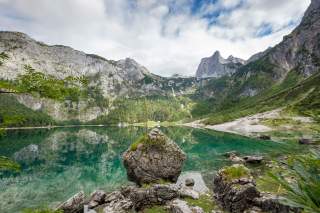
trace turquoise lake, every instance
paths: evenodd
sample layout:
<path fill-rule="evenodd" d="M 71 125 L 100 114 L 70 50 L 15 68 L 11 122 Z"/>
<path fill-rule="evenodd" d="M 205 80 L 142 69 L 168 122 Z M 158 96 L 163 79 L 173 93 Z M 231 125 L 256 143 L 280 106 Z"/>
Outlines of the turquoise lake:
<path fill-rule="evenodd" d="M 0 138 L 0 156 L 6 156 L 18 162 L 22 167 L 21 172 L 0 172 L 0 212 L 19 212 L 26 208 L 45 207 L 51 207 L 82 190 L 88 195 L 96 189 L 113 190 L 128 184 L 126 173 L 121 160 L 121 156 L 131 143 L 143 133 L 143 129 L 135 127 L 126 128 L 106 127 L 94 127 L 90 128 L 66 128 L 47 130 L 26 130 L 8 131 L 5 137 Z M 182 172 L 193 171 L 201 172 L 206 183 L 210 187 L 214 173 L 220 168 L 231 163 L 222 155 L 226 152 L 235 150 L 243 155 L 250 154 L 264 155 L 269 158 L 293 149 L 288 144 L 257 140 L 225 133 L 221 133 L 213 131 L 178 127 L 160 129 L 178 144 L 188 155 Z"/>

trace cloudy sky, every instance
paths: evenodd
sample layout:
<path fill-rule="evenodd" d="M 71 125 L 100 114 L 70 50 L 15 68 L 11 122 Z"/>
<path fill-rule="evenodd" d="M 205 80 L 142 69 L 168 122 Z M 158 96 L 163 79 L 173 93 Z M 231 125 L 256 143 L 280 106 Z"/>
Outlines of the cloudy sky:
<path fill-rule="evenodd" d="M 245 59 L 256 53 L 276 44 L 298 24 L 311 0 L 53 0 L 0 0 L 0 30 L 19 31 L 25 32 L 35 39 L 51 44 L 63 44 L 85 52 L 97 54 L 109 59 L 117 60 L 123 58 L 129 57 L 134 59 L 154 73 L 165 76 L 169 76 L 176 73 L 187 75 L 194 75 L 201 58 L 212 55 L 215 50 L 219 50 L 224 57 L 231 55 Z"/>

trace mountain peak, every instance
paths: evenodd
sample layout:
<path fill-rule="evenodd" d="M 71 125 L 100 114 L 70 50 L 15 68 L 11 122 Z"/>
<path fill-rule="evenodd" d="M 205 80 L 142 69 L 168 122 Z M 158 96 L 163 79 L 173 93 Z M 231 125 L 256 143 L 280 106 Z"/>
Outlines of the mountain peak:
<path fill-rule="evenodd" d="M 231 55 L 226 59 L 225 59 L 221 56 L 219 51 L 215 51 L 213 55 L 211 57 L 205 58 L 202 59 L 200 64 L 199 65 L 196 74 L 196 78 L 200 78 L 221 77 L 226 75 L 230 75 L 234 73 L 238 67 L 239 67 L 245 63 L 245 60 L 238 58 L 235 57 Z"/>
<path fill-rule="evenodd" d="M 217 52 L 216 50 L 212 56 L 213 57 L 220 57 L 221 56 L 220 51 L 217 50 Z"/>

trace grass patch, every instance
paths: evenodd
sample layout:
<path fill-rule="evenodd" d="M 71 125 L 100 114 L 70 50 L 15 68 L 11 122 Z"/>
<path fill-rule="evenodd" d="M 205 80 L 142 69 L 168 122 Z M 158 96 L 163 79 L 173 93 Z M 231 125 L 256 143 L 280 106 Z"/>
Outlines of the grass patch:
<path fill-rule="evenodd" d="M 148 140 L 148 136 L 146 134 L 141 136 L 137 139 L 137 140 L 130 145 L 130 150 L 132 151 L 136 151 L 138 147 L 139 144 L 144 143 Z"/>
<path fill-rule="evenodd" d="M 203 195 L 198 199 L 187 198 L 183 199 L 188 203 L 189 206 L 196 206 L 201 207 L 204 211 L 206 213 L 210 213 L 215 209 L 216 205 L 211 196 L 212 195 Z"/>
<path fill-rule="evenodd" d="M 250 172 L 249 169 L 242 165 L 232 165 L 234 166 L 225 167 L 222 172 L 227 181 L 231 181 L 235 179 L 243 178 L 248 177 L 250 176 Z"/>
<path fill-rule="evenodd" d="M 21 170 L 21 166 L 17 163 L 6 157 L 2 156 L 0 156 L 0 170 L 10 170 L 19 171 Z"/>
<path fill-rule="evenodd" d="M 160 146 L 164 144 L 166 140 L 165 136 L 162 138 L 157 138 L 157 140 L 151 140 L 147 134 L 143 134 L 145 135 L 140 136 L 137 140 L 130 145 L 130 150 L 135 152 L 140 144 L 144 144 L 145 148 L 150 147 L 148 146 L 152 146 L 159 145 Z"/>

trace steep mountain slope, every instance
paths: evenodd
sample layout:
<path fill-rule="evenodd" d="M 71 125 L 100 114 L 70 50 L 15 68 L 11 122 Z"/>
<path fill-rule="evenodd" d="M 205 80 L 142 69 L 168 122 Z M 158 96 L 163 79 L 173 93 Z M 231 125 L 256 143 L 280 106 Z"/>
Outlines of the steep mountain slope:
<path fill-rule="evenodd" d="M 152 74 L 145 68 L 132 59 L 128 58 L 123 60 L 116 61 L 108 60 L 96 55 L 86 54 L 80 51 L 75 50 L 69 47 L 59 45 L 49 46 L 43 43 L 34 40 L 25 34 L 17 32 L 0 32 L 0 52 L 4 53 L 9 57 L 6 61 L 0 68 L 0 78 L 12 80 L 25 73 L 24 66 L 29 65 L 34 69 L 47 75 L 51 75 L 58 79 L 63 79 L 70 76 L 75 77 L 82 77 L 95 78 L 89 82 L 92 85 L 99 86 L 104 97 L 112 98 L 123 95 L 140 95 L 164 93 L 163 87 L 167 86 L 163 78 Z"/>
<path fill-rule="evenodd" d="M 196 77 L 199 79 L 206 78 L 210 78 L 214 77 L 217 78 L 228 75 L 232 75 L 238 68 L 244 64 L 245 64 L 245 60 L 237 58 L 230 56 L 226 59 L 225 59 L 221 56 L 219 51 L 216 51 L 211 57 L 205 58 L 202 59 L 199 65 L 196 73 Z"/>
<path fill-rule="evenodd" d="M 283 41 L 274 47 L 269 49 L 264 52 L 257 55 L 248 63 L 240 68 L 230 77 L 226 76 L 218 79 L 212 79 L 201 88 L 198 91 L 197 97 L 203 101 L 194 110 L 194 112 L 201 111 L 203 112 L 198 114 L 212 113 L 217 115 L 219 111 L 221 115 L 230 114 L 229 118 L 225 117 L 221 120 L 228 120 L 259 111 L 270 109 L 277 107 L 286 106 L 291 103 L 285 101 L 279 94 L 290 94 L 290 98 L 296 102 L 300 102 L 304 100 L 312 100 L 311 96 L 313 97 L 320 94 L 304 90 L 306 93 L 303 99 L 295 93 L 291 93 L 292 88 L 308 88 L 314 91 L 319 89 L 314 81 L 311 88 L 309 79 L 313 79 L 319 80 L 318 75 L 320 67 L 320 0 L 313 0 L 305 14 L 299 26 L 289 35 L 284 37 Z M 212 115 L 211 123 L 215 123 L 218 119 Z M 314 106 L 312 102 L 309 106 Z M 242 110 L 245 105 L 245 111 Z"/>
<path fill-rule="evenodd" d="M 145 68 L 132 59 L 127 58 L 119 61 L 108 60 L 99 56 L 87 54 L 73 49 L 69 47 L 58 45 L 50 46 L 34 40 L 25 34 L 17 32 L 0 32 L 0 93 L 15 93 L 7 98 L 12 98 L 11 102 L 17 101 L 30 109 L 50 115 L 54 120 L 61 121 L 78 121 L 85 122 L 96 119 L 100 116 L 106 116 L 111 110 L 115 108 L 116 99 L 155 96 L 177 96 L 192 92 L 195 85 L 194 78 L 166 78 L 155 75 L 151 73 Z"/>

